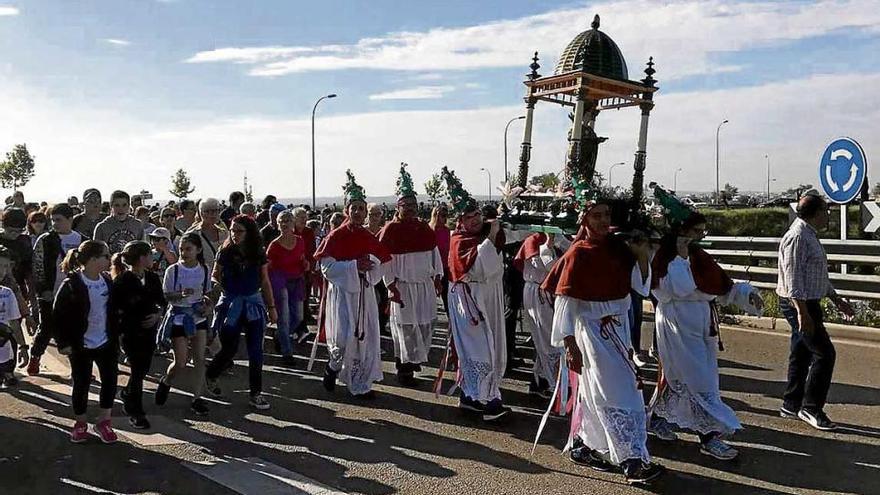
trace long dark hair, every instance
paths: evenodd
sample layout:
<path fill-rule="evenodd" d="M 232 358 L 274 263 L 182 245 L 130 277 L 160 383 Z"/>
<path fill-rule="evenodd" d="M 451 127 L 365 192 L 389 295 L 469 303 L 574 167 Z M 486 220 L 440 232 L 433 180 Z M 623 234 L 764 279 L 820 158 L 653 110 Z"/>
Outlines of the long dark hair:
<path fill-rule="evenodd" d="M 111 262 L 111 274 L 114 279 L 126 271 L 131 267 L 143 256 L 151 254 L 152 248 L 146 241 L 131 241 L 124 246 L 123 250 L 113 255 Z"/>
<path fill-rule="evenodd" d="M 247 264 L 260 264 L 264 256 L 264 250 L 260 233 L 255 220 L 245 215 L 237 215 L 232 220 L 230 224 L 230 231 L 233 225 L 237 224 L 245 228 L 245 238 L 241 245 L 237 246 L 233 243 L 231 234 L 224 243 L 223 249 L 239 248 Z"/>
<path fill-rule="evenodd" d="M 181 247 L 184 242 L 192 244 L 198 248 L 197 259 L 199 263 L 204 266 L 206 263 L 204 256 L 204 250 L 202 240 L 200 235 L 196 233 L 191 232 L 186 234 L 180 239 L 179 244 Z"/>
<path fill-rule="evenodd" d="M 108 249 L 107 244 L 102 241 L 92 240 L 87 240 L 80 244 L 80 246 L 69 250 L 61 264 L 61 271 L 68 274 L 75 271 L 83 268 L 91 259 L 99 257 L 105 253 Z"/>

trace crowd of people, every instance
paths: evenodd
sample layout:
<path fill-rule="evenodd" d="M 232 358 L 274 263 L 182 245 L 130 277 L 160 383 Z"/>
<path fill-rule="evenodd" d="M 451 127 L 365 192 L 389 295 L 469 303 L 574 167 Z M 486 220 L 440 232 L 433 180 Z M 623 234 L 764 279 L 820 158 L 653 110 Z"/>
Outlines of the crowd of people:
<path fill-rule="evenodd" d="M 735 283 L 698 243 L 706 234 L 706 218 L 695 211 L 669 221 L 670 232 L 661 239 L 615 235 L 609 203 L 596 197 L 581 202 L 580 230 L 575 236 L 504 229 L 494 207 L 479 206 L 449 169 L 442 170 L 450 201 L 426 210 L 420 203 L 405 164 L 396 183 L 398 200 L 393 210 L 366 201 L 366 193 L 348 171 L 343 210 L 285 206 L 269 195 L 259 206 L 246 201 L 241 191 L 230 194 L 226 204 L 212 198 L 150 207 L 135 203 L 124 191 L 114 191 L 105 203 L 99 190 L 86 189 L 82 199 L 51 205 L 26 204 L 20 191 L 11 197 L 3 213 L 0 234 L 0 385 L 16 385 L 15 367 L 38 376 L 42 357 L 52 341 L 70 361 L 74 423 L 69 439 L 77 443 L 89 440 L 87 409 L 93 366 L 98 368 L 100 386 L 98 418 L 91 431 L 107 444 L 118 440 L 110 422 L 121 362 L 129 367 L 129 379 L 117 392 L 133 428 L 150 429 L 142 391 L 156 354 L 170 353 L 170 363 L 157 382 L 155 405 L 166 406 L 173 386 L 191 391 L 190 411 L 199 417 L 210 414 L 204 395 L 221 396 L 221 377 L 232 365 L 243 334 L 248 353 L 249 406 L 262 411 L 271 407 L 262 393 L 265 334 L 273 327 L 275 350 L 290 367 L 296 346 L 311 347 L 310 370 L 320 341 L 327 345 L 322 385 L 332 393 L 341 382 L 355 398 L 373 399 L 373 385 L 383 379 L 380 333 L 389 328 L 399 385 L 411 388 L 427 363 L 439 311 L 448 315 L 449 336 L 433 387 L 440 394 L 445 371 L 452 370 L 461 410 L 488 422 L 501 420 L 512 411 L 504 405 L 501 384 L 506 371 L 523 363 L 516 355 L 515 337 L 520 315 L 535 350 L 529 392 L 548 401 L 548 413 L 571 414 L 572 429 L 565 449 L 573 462 L 601 471 L 619 471 L 631 482 L 649 483 L 664 471 L 648 454 L 647 435 L 674 442 L 679 430 L 699 434 L 700 452 L 721 460 L 735 459 L 737 451 L 724 440 L 742 428 L 733 410 L 721 398 L 718 377 L 718 304 L 731 304 L 758 315 L 763 304 L 758 292 L 747 283 Z M 793 329 L 789 382 L 780 414 L 800 418 L 821 430 L 835 428 L 823 411 L 834 363 L 834 348 L 824 328 L 818 300 L 827 295 L 845 312 L 851 309 L 830 286 L 824 252 L 814 233 L 828 222 L 822 198 L 805 195 L 797 220 L 781 243 L 779 292 Z M 656 317 L 653 353 L 660 361 L 657 388 L 646 406 L 640 369 L 650 358 L 641 348 L 641 305 L 646 298 L 654 304 Z"/>

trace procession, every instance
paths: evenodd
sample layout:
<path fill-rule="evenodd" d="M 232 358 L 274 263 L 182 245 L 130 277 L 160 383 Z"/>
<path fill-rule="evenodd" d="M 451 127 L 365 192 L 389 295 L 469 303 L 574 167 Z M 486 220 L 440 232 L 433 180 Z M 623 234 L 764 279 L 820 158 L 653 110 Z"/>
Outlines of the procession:
<path fill-rule="evenodd" d="M 493 182 L 488 163 L 415 160 L 393 148 L 380 165 L 315 166 L 315 113 L 322 96 L 311 109 L 311 201 L 287 199 L 293 183 L 306 191 L 310 173 L 305 169 L 261 183 L 257 201 L 245 170 L 243 188 L 231 187 L 222 172 L 213 173 L 223 195 L 196 194 L 186 166 L 172 176 L 172 200 L 148 192 L 58 181 L 45 200 L 29 189 L 36 159 L 20 144 L 0 164 L 3 187 L 11 186 L 0 220 L 0 426 L 0 493 L 431 493 L 433 488 L 451 493 L 873 493 L 879 492 L 876 301 L 880 299 L 875 217 L 880 217 L 876 195 L 870 200 L 867 152 L 853 137 L 834 138 L 820 155 L 818 181 L 776 207 L 771 201 L 768 157 L 766 207 L 743 207 L 744 234 L 731 233 L 737 197 L 717 185 L 707 204 L 677 187 L 679 167 L 671 184 L 652 171 L 650 135 L 668 125 L 669 114 L 654 111 L 678 96 L 661 92 L 664 60 L 648 55 L 637 77 L 597 14 L 558 54 L 529 53 L 521 62 L 524 111 L 505 126 L 504 174 Z M 601 171 L 609 141 L 624 139 L 633 157 Z M 508 170 L 507 130 L 514 121 L 523 121 L 518 155 Z M 549 171 L 533 162 L 549 142 L 563 159 Z M 488 174 L 488 196 L 473 187 L 477 169 Z M 316 201 L 316 175 L 335 191 Z M 566 116 L 563 136 L 543 115 Z M 726 118 L 714 131 L 717 175 L 719 134 Z M 760 224 L 773 213 L 773 230 Z"/>

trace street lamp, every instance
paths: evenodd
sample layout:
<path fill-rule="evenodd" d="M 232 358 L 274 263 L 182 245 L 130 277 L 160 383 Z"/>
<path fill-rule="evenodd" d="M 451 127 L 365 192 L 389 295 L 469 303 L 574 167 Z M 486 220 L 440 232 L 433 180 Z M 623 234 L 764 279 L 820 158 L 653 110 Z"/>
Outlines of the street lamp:
<path fill-rule="evenodd" d="M 609 168 L 608 174 L 607 177 L 608 186 L 610 189 L 611 185 L 611 171 L 616 167 L 620 165 L 624 165 L 626 163 L 624 162 L 617 162 L 619 163 L 612 164 Z"/>
<path fill-rule="evenodd" d="M 677 192 L 677 177 L 678 173 L 682 171 L 682 168 L 677 168 L 674 173 L 673 190 L 675 192 Z"/>
<path fill-rule="evenodd" d="M 315 145 L 315 115 L 318 104 L 325 99 L 338 97 L 335 93 L 333 94 L 329 94 L 320 98 L 315 102 L 311 116 L 311 140 L 312 162 L 312 209 L 316 209 L 316 190 Z"/>
<path fill-rule="evenodd" d="M 491 203 L 492 197 L 492 185 L 491 174 L 489 170 L 487 168 L 481 167 L 480 170 L 486 172 L 488 177 L 488 192 L 489 200 Z"/>
<path fill-rule="evenodd" d="M 771 174 L 770 163 L 769 154 L 765 154 L 765 157 L 767 165 L 767 200 L 769 203 L 770 199 L 770 192 Z"/>
<path fill-rule="evenodd" d="M 508 179 L 508 147 L 507 142 L 508 130 L 511 123 L 517 120 L 525 119 L 525 115 L 522 115 L 517 117 L 510 119 L 507 123 L 505 127 L 504 138 L 504 180 L 507 181 Z"/>
<path fill-rule="evenodd" d="M 719 157 L 719 139 L 720 129 L 723 125 L 728 123 L 728 119 L 724 119 L 718 126 L 716 130 L 716 194 L 716 202 L 720 202 L 720 190 Z"/>

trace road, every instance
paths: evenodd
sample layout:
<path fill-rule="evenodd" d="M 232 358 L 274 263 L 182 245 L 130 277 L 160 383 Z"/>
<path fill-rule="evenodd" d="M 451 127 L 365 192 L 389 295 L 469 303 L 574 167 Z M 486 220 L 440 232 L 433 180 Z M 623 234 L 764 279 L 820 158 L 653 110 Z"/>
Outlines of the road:
<path fill-rule="evenodd" d="M 648 488 L 627 486 L 619 476 L 601 474 L 572 464 L 561 453 L 568 420 L 552 418 L 533 456 L 529 453 L 544 403 L 527 394 L 528 369 L 518 369 L 504 382 L 503 395 L 515 412 L 503 424 L 487 425 L 459 412 L 452 397 L 435 398 L 430 388 L 436 368 L 426 368 L 416 390 L 396 385 L 390 340 L 383 336 L 385 378 L 375 401 L 353 400 L 341 386 L 332 394 L 323 390 L 318 374 L 305 372 L 304 349 L 295 368 L 281 367 L 278 355 L 267 353 L 264 386 L 273 409 L 260 413 L 247 407 L 246 361 L 241 356 L 232 372 L 223 378 L 225 398 L 211 402 L 211 415 L 204 421 L 189 415 L 186 392 L 174 389 L 164 409 L 152 405 L 155 382 L 168 362 L 163 356 L 155 358 L 145 399 L 154 428 L 147 433 L 131 433 L 118 405 L 113 420 L 123 441 L 109 447 L 93 440 L 83 445 L 70 445 L 69 371 L 55 351 L 45 360 L 43 376 L 24 378 L 16 389 L 0 392 L 0 494 L 160 493 L 164 494 L 261 495 L 312 493 L 423 494 L 575 494 L 579 493 L 632 494 L 880 493 L 880 345 L 856 342 L 837 342 L 838 361 L 827 413 L 844 427 L 833 433 L 817 432 L 802 422 L 778 417 L 787 353 L 787 337 L 767 331 L 727 328 L 724 335 L 726 350 L 720 356 L 723 399 L 735 409 L 745 427 L 732 441 L 742 454 L 736 462 L 726 463 L 701 455 L 693 434 L 672 445 L 649 439 L 651 453 L 670 470 L 665 478 Z M 431 361 L 438 364 L 445 336 L 445 323 L 440 322 Z"/>

